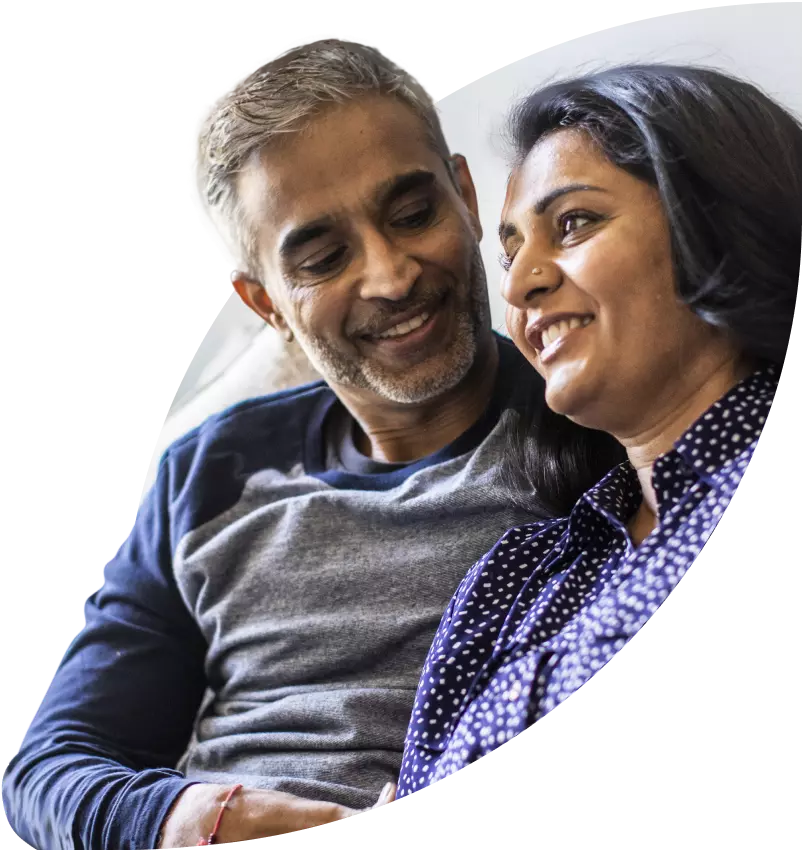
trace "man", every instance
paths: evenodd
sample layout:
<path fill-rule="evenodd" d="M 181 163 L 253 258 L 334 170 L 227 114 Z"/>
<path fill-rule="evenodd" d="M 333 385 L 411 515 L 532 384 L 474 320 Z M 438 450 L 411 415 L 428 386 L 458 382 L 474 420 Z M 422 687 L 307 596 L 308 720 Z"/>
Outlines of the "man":
<path fill-rule="evenodd" d="M 296 338 L 325 381 L 233 406 L 173 444 L 163 457 L 155 485 L 140 509 L 133 532 L 106 570 L 104 587 L 86 603 L 86 626 L 68 651 L 2 787 L 6 811 L 14 829 L 35 847 L 93 850 L 193 845 L 209 832 L 233 783 L 242 783 L 220 824 L 219 841 L 243 840 L 323 823 L 372 805 L 385 783 L 395 780 L 420 667 L 447 601 L 470 565 L 510 526 L 533 519 L 499 482 L 503 412 L 516 386 L 536 383 L 535 373 L 490 327 L 474 187 L 464 158 L 450 155 L 430 99 L 416 82 L 371 48 L 328 40 L 297 49 L 257 71 L 217 105 L 200 138 L 199 171 L 203 197 L 243 262 L 233 282 L 242 300 L 282 334 Z"/>

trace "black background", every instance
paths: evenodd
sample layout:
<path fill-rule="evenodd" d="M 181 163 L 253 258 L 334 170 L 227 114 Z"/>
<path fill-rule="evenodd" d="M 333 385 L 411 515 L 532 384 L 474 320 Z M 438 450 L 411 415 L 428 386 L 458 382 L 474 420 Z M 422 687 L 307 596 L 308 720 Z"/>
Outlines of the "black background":
<path fill-rule="evenodd" d="M 2 636 L 4 726 L 0 730 L 0 752 L 15 750 L 14 733 L 79 618 L 79 597 L 96 578 L 96 562 L 105 559 L 135 508 L 135 487 L 169 393 L 224 290 L 223 270 L 179 199 L 179 132 L 192 123 L 191 105 L 229 78 L 250 57 L 295 36 L 294 30 L 227 42 L 211 33 L 210 22 L 171 45 L 154 42 L 108 60 L 118 71 L 82 84 L 91 101 L 65 90 L 52 108 L 52 133 L 37 148 L 36 165 L 50 188 L 28 228 L 37 238 L 20 277 L 25 301 L 43 321 L 38 330 L 6 318 L 15 353 L 9 364 L 7 491 L 14 505 L 7 531 L 2 593 L 7 613 Z M 512 836 L 551 822 L 559 800 L 591 799 L 629 811 L 634 802 L 659 789 L 659 813 L 702 810 L 733 823 L 766 820 L 775 831 L 784 820 L 770 794 L 795 767 L 797 691 L 804 670 L 795 659 L 805 556 L 800 533 L 805 502 L 797 433 L 803 433 L 799 412 L 805 373 L 795 367 L 780 398 L 751 481 L 693 577 L 673 598 L 673 604 L 595 684 L 549 720 L 491 761 L 395 810 L 333 832 L 351 841 L 363 830 L 371 842 L 389 833 L 410 842 L 425 825 L 447 835 L 470 823 Z M 487 42 L 448 28 L 408 36 L 392 27 L 368 34 L 398 48 L 440 90 L 510 56 L 524 55 L 508 26 Z M 546 39 L 564 37 L 560 25 L 541 30 Z M 567 835 L 573 840 L 581 824 L 572 820 Z M 601 13 L 598 22 L 620 21 L 619 16 Z M 798 340 L 798 363 L 805 345 Z"/>

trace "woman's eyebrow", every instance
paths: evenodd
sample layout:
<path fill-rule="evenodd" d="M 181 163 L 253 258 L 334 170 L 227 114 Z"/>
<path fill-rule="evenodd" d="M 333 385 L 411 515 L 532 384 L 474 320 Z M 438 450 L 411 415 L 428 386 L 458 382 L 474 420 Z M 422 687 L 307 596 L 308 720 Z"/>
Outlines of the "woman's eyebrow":
<path fill-rule="evenodd" d="M 574 183 L 564 185 L 550 191 L 536 201 L 532 208 L 533 213 L 538 216 L 544 214 L 551 204 L 561 197 L 574 192 L 587 191 L 605 192 L 606 189 L 590 184 Z M 498 231 L 500 242 L 503 243 L 509 238 L 518 232 L 516 226 L 511 223 L 502 221 L 499 226 Z"/>

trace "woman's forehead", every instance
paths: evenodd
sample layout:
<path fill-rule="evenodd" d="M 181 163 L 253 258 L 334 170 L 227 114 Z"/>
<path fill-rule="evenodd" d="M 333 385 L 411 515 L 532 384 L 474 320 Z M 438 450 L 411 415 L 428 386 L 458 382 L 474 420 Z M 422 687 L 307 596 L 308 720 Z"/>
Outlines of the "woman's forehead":
<path fill-rule="evenodd" d="M 630 191 L 637 180 L 624 170 L 614 165 L 586 131 L 576 128 L 563 128 L 551 132 L 539 140 L 524 159 L 509 175 L 502 215 L 503 219 L 531 212 L 537 201 L 552 194 L 566 185 L 596 186 L 601 189 L 618 193 Z"/>
<path fill-rule="evenodd" d="M 535 144 L 515 173 L 520 188 L 538 181 L 545 182 L 562 180 L 573 177 L 577 178 L 592 172 L 598 173 L 615 168 L 607 159 L 588 133 L 580 129 L 571 128 L 556 130 L 546 135 Z"/>

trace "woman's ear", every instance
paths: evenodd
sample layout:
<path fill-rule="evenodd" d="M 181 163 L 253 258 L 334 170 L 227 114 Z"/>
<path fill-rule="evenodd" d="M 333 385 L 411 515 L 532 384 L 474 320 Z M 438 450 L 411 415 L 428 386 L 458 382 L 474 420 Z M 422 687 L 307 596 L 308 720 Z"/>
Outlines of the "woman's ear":
<path fill-rule="evenodd" d="M 236 271 L 231 276 L 232 285 L 241 299 L 248 307 L 282 335 L 285 340 L 289 342 L 293 339 L 293 332 L 263 285 L 243 272 Z"/>
<path fill-rule="evenodd" d="M 478 241 L 482 240 L 483 232 L 479 217 L 478 204 L 475 188 L 467 162 L 464 156 L 460 154 L 453 154 L 450 158 L 450 164 L 457 187 L 469 212 Z"/>

